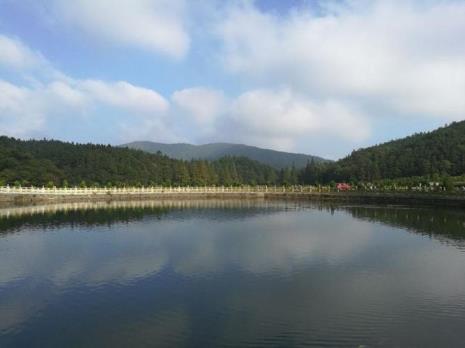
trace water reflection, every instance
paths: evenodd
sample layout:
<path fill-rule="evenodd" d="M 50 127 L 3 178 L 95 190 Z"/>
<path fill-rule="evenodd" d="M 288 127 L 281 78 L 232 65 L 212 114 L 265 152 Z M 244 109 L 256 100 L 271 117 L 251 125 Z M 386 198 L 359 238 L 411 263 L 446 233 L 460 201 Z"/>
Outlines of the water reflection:
<path fill-rule="evenodd" d="M 355 218 L 361 220 L 380 223 L 395 227 L 406 229 L 412 232 L 435 238 L 446 243 L 451 243 L 459 247 L 464 247 L 465 235 L 465 213 L 461 209 L 373 205 L 363 206 L 321 202 L 284 201 L 280 200 L 211 199 L 209 200 L 159 200 L 91 202 L 83 202 L 0 207 L 0 238 L 2 233 L 19 231 L 24 226 L 49 229 L 67 225 L 76 226 L 110 225 L 120 223 L 128 223 L 146 218 L 155 217 L 161 219 L 165 214 L 175 219 L 176 213 L 182 211 L 183 218 L 193 215 L 200 218 L 204 212 L 215 209 L 215 214 L 205 214 L 206 219 L 242 219 L 248 216 L 260 215 L 287 210 L 309 209 L 329 212 L 333 215 L 335 211 L 345 211 Z M 235 214 L 234 209 L 240 209 L 240 214 Z"/>
<path fill-rule="evenodd" d="M 291 268 L 290 261 L 311 255 L 315 257 L 321 255 L 334 262 L 345 257 L 369 235 L 366 225 L 360 224 L 355 220 L 349 221 L 346 226 L 354 231 L 352 237 L 340 229 L 340 219 L 321 215 L 318 210 L 308 209 L 306 215 L 300 214 L 295 202 L 191 201 L 187 202 L 119 202 L 106 207 L 100 204 L 66 205 L 11 209 L 2 227 L 4 231 L 11 231 L 11 225 L 17 233 L 8 238 L 9 251 L 21 254 L 24 259 L 18 263 L 16 256 L 7 257 L 0 267 L 2 281 L 23 278 L 26 274 L 43 272 L 54 284 L 63 285 L 68 282 L 78 281 L 96 285 L 113 281 L 123 283 L 157 272 L 170 260 L 173 268 L 178 272 L 186 275 L 221 271 L 227 265 L 233 265 L 247 271 L 260 273 Z M 308 233 L 308 214 L 313 218 L 313 233 Z M 37 233 L 43 229 L 58 230 L 59 234 L 49 234 Z M 94 227 L 91 238 L 83 238 L 82 234 L 89 234 L 89 226 Z M 332 244 L 332 238 L 336 238 L 342 243 Z M 168 251 L 180 257 L 167 256 Z M 247 220 L 247 228 L 243 228 L 243 220 Z"/>
<path fill-rule="evenodd" d="M 391 226 L 406 229 L 410 231 L 434 238 L 447 243 L 451 243 L 461 248 L 465 248 L 465 212 L 459 209 L 429 208 L 417 208 L 397 206 L 392 206 L 388 207 L 382 206 L 349 206 L 341 208 L 351 213 L 353 217 L 367 221 L 378 222 Z"/>
<path fill-rule="evenodd" d="M 215 209 L 214 217 L 210 214 L 209 218 L 235 219 L 236 215 L 230 213 L 232 208 L 242 208 L 240 217 L 249 216 L 268 210 L 295 209 L 300 205 L 296 202 L 285 203 L 277 201 L 253 200 L 212 200 L 166 200 L 152 201 L 148 200 L 132 201 L 84 202 L 49 204 L 26 206 L 16 206 L 0 207 L 0 233 L 17 231 L 23 226 L 29 226 L 37 228 L 52 228 L 67 225 L 75 226 L 84 225 L 90 226 L 95 225 L 110 225 L 116 223 L 127 223 L 149 217 L 160 217 L 168 212 L 177 211 L 182 211 L 186 214 L 194 213 L 197 217 L 202 210 L 209 209 Z M 224 210 L 229 212 L 223 215 Z"/>
<path fill-rule="evenodd" d="M 0 309 L 0 346 L 27 346 L 39 338 L 46 346 L 133 345 L 174 345 L 207 346 L 230 345 L 292 346 L 308 344 L 354 346 L 361 344 L 376 345 L 424 346 L 453 345 L 465 339 L 460 329 L 465 323 L 465 253 L 460 249 L 465 238 L 464 213 L 451 210 L 409 209 L 398 207 L 354 207 L 278 201 L 211 201 L 120 202 L 8 208 L 0 209 Z M 60 327 L 67 334 L 58 334 Z"/>

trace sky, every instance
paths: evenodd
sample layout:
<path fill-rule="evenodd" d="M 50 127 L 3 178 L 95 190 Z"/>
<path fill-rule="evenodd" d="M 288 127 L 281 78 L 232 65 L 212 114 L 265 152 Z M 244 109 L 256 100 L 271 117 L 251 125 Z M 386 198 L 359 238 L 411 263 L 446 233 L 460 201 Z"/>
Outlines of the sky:
<path fill-rule="evenodd" d="M 436 128 L 465 118 L 465 0 L 199 0 L 0 0 L 0 134 L 21 138 L 53 138 L 67 141 L 118 144 L 139 140 L 201 144 L 215 142 L 234 142 L 337 159 L 349 154 L 352 150 Z"/>

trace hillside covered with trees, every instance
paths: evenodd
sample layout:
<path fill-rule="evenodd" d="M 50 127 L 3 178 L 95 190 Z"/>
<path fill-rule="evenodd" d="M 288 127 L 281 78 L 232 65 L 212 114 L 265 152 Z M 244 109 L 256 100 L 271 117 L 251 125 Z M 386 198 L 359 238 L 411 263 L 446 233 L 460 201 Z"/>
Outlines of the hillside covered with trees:
<path fill-rule="evenodd" d="M 107 145 L 78 144 L 49 140 L 30 140 L 26 141 L 5 137 L 0 137 L 0 184 L 21 185 L 34 185 L 79 186 L 90 185 L 95 186 L 114 185 L 118 186 L 125 185 L 207 185 L 274 184 L 278 182 L 280 173 L 271 167 L 243 157 L 226 157 L 211 162 L 203 160 L 187 161 L 171 159 L 161 153 L 151 154 L 136 150 L 114 147 Z"/>
<path fill-rule="evenodd" d="M 185 144 L 181 143 L 175 144 L 169 144 L 144 141 L 121 145 L 124 147 L 141 150 L 151 153 L 155 153 L 160 152 L 167 155 L 172 158 L 185 160 L 198 159 L 202 159 L 212 161 L 226 156 L 241 157 L 245 157 L 273 167 L 278 170 L 293 167 L 300 169 L 304 168 L 308 162 L 313 160 L 318 163 L 329 161 L 319 157 L 310 155 L 272 150 L 242 144 L 220 143 L 215 143 L 200 145 Z"/>
<path fill-rule="evenodd" d="M 417 134 L 402 139 L 355 151 L 348 156 L 336 162 L 324 162 L 313 159 L 302 169 L 291 166 L 279 170 L 246 157 L 227 156 L 214 160 L 184 160 L 172 159 L 160 152 L 153 154 L 123 147 L 113 147 L 108 145 L 78 144 L 49 140 L 30 140 L 26 141 L 0 136 L 0 184 L 19 185 L 93 186 L 152 185 L 180 186 L 227 185 L 292 185 L 301 184 L 310 185 L 340 182 L 375 182 L 383 180 L 404 180 L 408 178 L 430 178 L 437 180 L 452 176 L 459 177 L 465 175 L 465 120 L 430 132 Z"/>
<path fill-rule="evenodd" d="M 408 137 L 355 151 L 348 156 L 336 162 L 323 164 L 315 163 L 309 163 L 300 176 L 302 181 L 309 184 L 316 183 L 327 183 L 333 181 L 367 182 L 388 179 L 419 177 L 460 176 L 465 174 L 465 121 L 454 123 L 431 132 L 415 134 Z"/>

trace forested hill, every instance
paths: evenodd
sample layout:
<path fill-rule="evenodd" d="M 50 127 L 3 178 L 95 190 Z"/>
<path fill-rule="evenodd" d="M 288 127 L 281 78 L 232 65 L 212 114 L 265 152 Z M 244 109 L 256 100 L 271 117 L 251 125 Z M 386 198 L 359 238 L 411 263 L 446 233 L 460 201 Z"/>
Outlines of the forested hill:
<path fill-rule="evenodd" d="M 309 161 L 301 171 L 293 167 L 279 170 L 249 158 L 227 156 L 213 161 L 201 160 L 176 160 L 160 153 L 152 154 L 144 151 L 106 145 L 78 144 L 49 140 L 34 140 L 24 141 L 6 137 L 0 137 L 0 186 L 5 184 L 73 186 L 94 185 L 163 185 L 184 186 L 260 184 L 277 185 L 310 184 L 319 184 L 342 181 L 362 182 L 411 177 L 460 176 L 465 175 L 465 121 L 461 121 L 428 133 L 415 134 L 406 138 L 355 151 L 347 157 L 336 162 Z"/>
<path fill-rule="evenodd" d="M 292 153 L 260 148 L 241 144 L 221 143 L 214 143 L 202 145 L 196 145 L 177 143 L 179 144 L 170 144 L 142 141 L 122 145 L 120 146 L 141 150 L 152 153 L 160 152 L 172 158 L 187 160 L 196 159 L 215 160 L 225 156 L 230 156 L 247 157 L 251 159 L 273 167 L 279 169 L 291 167 L 301 168 L 305 167 L 308 162 L 314 160 L 317 162 L 327 161 L 319 157 L 304 154 Z"/>
<path fill-rule="evenodd" d="M 465 121 L 454 123 L 431 132 L 417 134 L 398 140 L 391 141 L 386 143 L 352 152 L 352 154 L 336 163 L 331 170 L 336 180 L 341 179 L 360 181 L 405 177 L 420 176 L 445 175 L 456 176 L 465 174 Z"/>
<path fill-rule="evenodd" d="M 273 168 L 246 158 L 232 157 L 226 157 L 210 162 L 202 160 L 194 161 L 175 160 L 160 154 L 151 154 L 141 151 L 104 145 L 78 144 L 49 140 L 30 140 L 26 141 L 5 137 L 0 137 L 0 185 L 10 184 L 71 186 L 80 185 L 204 185 L 275 184 L 279 178 L 278 172 Z M 293 173 L 294 179 L 297 173 Z"/>

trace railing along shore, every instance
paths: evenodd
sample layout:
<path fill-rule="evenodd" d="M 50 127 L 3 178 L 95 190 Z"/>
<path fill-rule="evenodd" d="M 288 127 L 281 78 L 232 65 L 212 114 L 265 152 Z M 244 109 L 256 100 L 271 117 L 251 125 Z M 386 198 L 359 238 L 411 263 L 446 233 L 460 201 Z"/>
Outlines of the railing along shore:
<path fill-rule="evenodd" d="M 447 192 L 443 187 L 432 188 L 427 186 L 411 187 L 396 186 L 394 187 L 363 187 L 353 188 L 349 190 L 339 190 L 330 186 L 310 186 L 306 185 L 282 186 L 253 186 L 246 185 L 242 186 L 158 186 L 136 187 L 62 187 L 7 186 L 0 187 L 0 194 L 29 195 L 62 195 L 66 196 L 81 195 L 137 195 L 160 194 L 213 194 L 234 193 L 238 194 L 245 193 L 253 194 L 266 193 L 333 193 L 337 192 L 394 193 L 438 193 L 443 194 L 450 193 L 462 195 L 465 194 L 465 187 L 458 188 L 453 192 Z"/>
<path fill-rule="evenodd" d="M 65 188 L 51 187 L 13 187 L 8 186 L 4 187 L 0 187 L 0 194 L 13 194 L 20 195 L 24 194 L 33 195 L 135 195 L 158 194 L 208 194 L 213 193 L 217 194 L 224 193 L 302 193 L 325 192 L 331 192 L 330 187 L 324 186 L 316 187 L 318 186 L 242 186 L 238 187 L 234 186 L 215 186 L 191 187 L 187 186 L 167 187 L 158 186 L 142 187 L 111 187 L 107 188 L 87 187 L 71 187 Z"/>
<path fill-rule="evenodd" d="M 165 187 L 160 186 L 140 187 L 69 187 L 65 188 L 51 187 L 31 187 L 8 186 L 0 188 L 0 205 L 33 202 L 52 202 L 95 201 L 142 200 L 189 199 L 202 199 L 206 198 L 231 199 L 257 198 L 261 199 L 274 198 L 301 198 L 323 200 L 342 200 L 365 203 L 420 204 L 442 206 L 465 207 L 465 193 L 462 189 L 452 192 L 441 189 L 434 191 L 427 187 L 415 188 L 399 188 L 393 189 L 354 188 L 343 190 L 328 186 L 213 186 L 193 187 L 189 186 Z"/>

